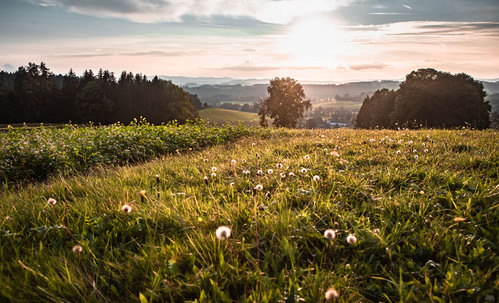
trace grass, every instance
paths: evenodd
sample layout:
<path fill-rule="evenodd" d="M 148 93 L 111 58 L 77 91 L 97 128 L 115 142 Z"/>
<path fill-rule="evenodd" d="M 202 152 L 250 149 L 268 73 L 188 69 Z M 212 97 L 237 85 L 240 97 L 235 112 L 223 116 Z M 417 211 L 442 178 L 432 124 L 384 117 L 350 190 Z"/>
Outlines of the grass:
<path fill-rule="evenodd" d="M 337 130 L 272 132 L 266 137 L 252 136 L 199 150 L 165 155 L 141 165 L 109 168 L 95 167 L 83 174 L 50 178 L 47 182 L 4 189 L 0 195 L 0 301 L 37 302 L 325 302 L 325 292 L 332 287 L 340 293 L 337 302 L 495 302 L 499 296 L 498 259 L 499 227 L 499 193 L 497 132 L 465 130 L 373 131 L 341 129 Z M 221 226 L 228 226 L 232 231 L 227 240 L 218 240 L 214 232 Z M 335 239 L 327 240 L 323 234 L 328 229 L 336 230 Z M 349 245 L 346 238 L 353 234 L 358 242 Z M 120 210 L 125 204 L 132 208 L 128 214 Z M 79 254 L 71 251 L 77 244 L 83 248 Z M 49 197 L 58 201 L 53 206 L 47 203 Z"/>
<path fill-rule="evenodd" d="M 227 123 L 236 124 L 241 122 L 248 126 L 259 126 L 259 119 L 257 113 L 252 113 L 233 110 L 218 108 L 206 108 L 208 109 L 199 110 L 200 118 L 214 124 L 221 125 Z"/>

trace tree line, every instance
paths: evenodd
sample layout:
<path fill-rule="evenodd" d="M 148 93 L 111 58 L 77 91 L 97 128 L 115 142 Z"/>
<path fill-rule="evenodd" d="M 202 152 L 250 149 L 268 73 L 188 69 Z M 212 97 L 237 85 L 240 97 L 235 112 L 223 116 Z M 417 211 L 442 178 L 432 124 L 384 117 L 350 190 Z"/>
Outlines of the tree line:
<path fill-rule="evenodd" d="M 484 129 L 490 127 L 490 117 L 491 105 L 485 99 L 486 95 L 483 84 L 464 73 L 452 74 L 428 68 L 411 72 L 395 91 L 386 89 L 377 90 L 371 97 L 367 96 L 364 100 L 356 119 L 356 128 L 396 128 L 400 127 L 415 128 L 427 127 L 432 128 L 451 128 L 464 126 Z"/>
<path fill-rule="evenodd" d="M 181 88 L 170 81 L 159 79 L 156 75 L 151 81 L 144 75 L 123 71 L 117 80 L 113 72 L 100 69 L 97 74 L 90 70 L 85 70 L 82 76 L 78 76 L 71 70 L 65 75 L 56 76 L 42 61 L 40 64 L 30 63 L 26 66 L 21 66 L 14 74 L 2 73 L 0 80 L 0 123 L 37 123 L 41 122 L 50 123 L 86 123 L 90 121 L 95 123 L 108 124 L 117 122 L 128 123 L 135 118 L 144 117 L 150 123 L 159 124 L 174 120 L 182 123 L 199 117 L 196 107 L 201 108 L 202 104 L 196 95 L 190 95 Z"/>

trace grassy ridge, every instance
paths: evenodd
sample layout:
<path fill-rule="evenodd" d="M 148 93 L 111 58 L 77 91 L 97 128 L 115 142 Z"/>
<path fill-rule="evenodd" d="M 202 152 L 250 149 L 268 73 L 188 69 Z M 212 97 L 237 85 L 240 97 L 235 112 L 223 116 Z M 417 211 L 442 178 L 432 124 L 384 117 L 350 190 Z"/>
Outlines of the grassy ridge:
<path fill-rule="evenodd" d="M 51 181 L 44 185 L 3 191 L 0 195 L 0 292 L 0 300 L 44 302 L 58 301 L 225 302 L 235 301 L 248 302 L 324 302 L 327 289 L 334 288 L 339 292 L 338 302 L 396 302 L 474 302 L 495 301 L 498 297 L 499 190 L 498 179 L 499 147 L 496 143 L 497 133 L 466 130 L 450 131 L 383 131 L 333 130 L 327 131 L 290 131 L 291 136 L 283 137 L 275 133 L 266 139 L 255 137 L 204 150 L 172 154 L 139 166 L 119 168 Z M 227 240 L 216 239 L 215 230 L 224 224 L 232 230 Z M 323 234 L 328 228 L 336 231 L 335 240 L 326 240 Z M 348 235 L 354 235 L 358 241 L 353 244 L 347 242 Z M 125 204 L 131 206 L 131 213 L 120 211 Z M 74 253 L 71 248 L 81 244 L 82 252 Z M 56 205 L 47 205 L 48 198 L 56 198 Z"/>

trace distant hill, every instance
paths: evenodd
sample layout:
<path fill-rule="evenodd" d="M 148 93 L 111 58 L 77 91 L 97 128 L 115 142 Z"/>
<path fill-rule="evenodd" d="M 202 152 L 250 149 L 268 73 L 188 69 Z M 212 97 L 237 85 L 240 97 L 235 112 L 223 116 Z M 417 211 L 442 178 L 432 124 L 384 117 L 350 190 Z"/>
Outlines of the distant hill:
<path fill-rule="evenodd" d="M 371 81 L 367 82 L 355 82 L 343 84 L 305 84 L 303 85 L 306 96 L 314 101 L 314 99 L 326 99 L 328 98 L 362 102 L 365 95 L 371 95 L 377 90 L 382 88 L 397 89 L 400 83 L 399 81 Z M 184 85 L 183 89 L 190 93 L 198 95 L 203 103 L 213 104 L 217 104 L 225 102 L 254 102 L 266 97 L 268 84 L 243 85 L 240 84 L 236 85 L 204 85 L 192 87 Z"/>

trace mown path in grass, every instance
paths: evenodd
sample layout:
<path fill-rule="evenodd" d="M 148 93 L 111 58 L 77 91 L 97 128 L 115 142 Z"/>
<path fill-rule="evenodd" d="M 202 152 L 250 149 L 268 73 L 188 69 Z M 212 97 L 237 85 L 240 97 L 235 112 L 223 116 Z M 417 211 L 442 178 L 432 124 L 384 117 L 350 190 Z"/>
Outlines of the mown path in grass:
<path fill-rule="evenodd" d="M 499 190 L 497 133 L 492 131 L 454 130 L 386 131 L 330 130 L 326 131 L 289 131 L 288 136 L 251 137 L 203 150 L 171 154 L 142 165 L 99 170 L 83 175 L 52 179 L 48 183 L 4 190 L 0 195 L 0 301 L 115 302 L 232 302 L 322 302 L 336 290 L 339 302 L 432 302 L 495 302 L 498 297 Z M 216 229 L 224 225 L 231 231 L 217 236 Z"/>

